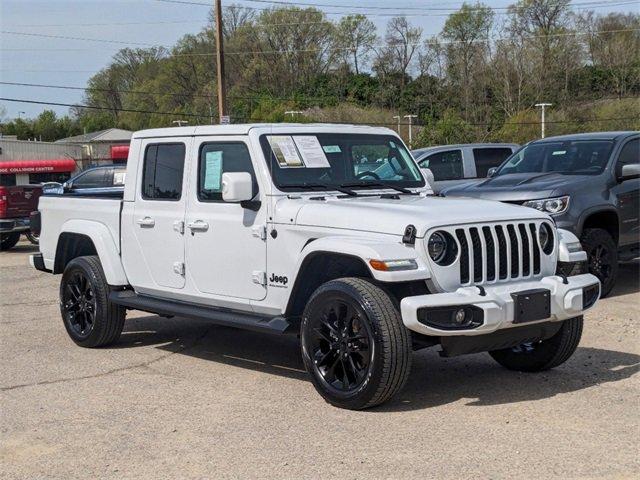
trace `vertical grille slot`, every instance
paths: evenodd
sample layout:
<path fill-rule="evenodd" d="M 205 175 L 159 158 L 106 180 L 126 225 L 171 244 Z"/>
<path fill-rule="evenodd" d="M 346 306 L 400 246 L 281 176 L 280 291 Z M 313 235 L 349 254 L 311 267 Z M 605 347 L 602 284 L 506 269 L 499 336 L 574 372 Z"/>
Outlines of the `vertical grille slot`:
<path fill-rule="evenodd" d="M 519 257 L 520 255 L 518 243 L 514 226 L 510 224 L 507 226 L 507 230 L 509 237 L 511 252 L 511 277 L 518 277 L 519 273 Z"/>
<path fill-rule="evenodd" d="M 483 258 L 482 246 L 477 228 L 473 227 L 470 229 L 471 241 L 472 241 L 473 259 L 474 263 L 473 268 L 473 274 L 474 282 L 482 282 Z"/>
<path fill-rule="evenodd" d="M 487 264 L 487 276 L 486 280 L 491 281 L 495 280 L 496 275 L 495 262 L 495 246 L 492 233 L 490 227 L 484 226 L 482 229 L 486 246 Z"/>
<path fill-rule="evenodd" d="M 534 223 L 529 224 L 533 246 L 533 268 L 534 274 L 540 274 L 540 248 L 538 242 L 538 237 L 536 227 Z"/>
<path fill-rule="evenodd" d="M 463 229 L 457 229 L 455 232 L 461 248 L 460 255 L 460 280 L 461 284 L 465 284 L 469 282 L 469 248 L 465 233 Z"/>
<path fill-rule="evenodd" d="M 498 241 L 499 270 L 499 279 L 506 279 L 508 274 L 507 269 L 507 247 L 505 235 L 502 226 L 498 225 L 496 228 L 496 233 Z"/>
<path fill-rule="evenodd" d="M 518 224 L 518 229 L 521 237 L 522 247 L 523 272 L 523 276 L 530 276 L 530 248 L 528 235 L 524 224 Z"/>

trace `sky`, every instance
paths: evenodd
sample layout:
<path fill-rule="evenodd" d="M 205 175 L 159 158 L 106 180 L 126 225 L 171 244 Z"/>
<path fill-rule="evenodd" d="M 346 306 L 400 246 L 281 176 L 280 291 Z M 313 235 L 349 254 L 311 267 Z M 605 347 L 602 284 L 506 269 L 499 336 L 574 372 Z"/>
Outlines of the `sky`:
<path fill-rule="evenodd" d="M 0 82 L 10 82 L 85 87 L 88 79 L 108 64 L 111 58 L 119 49 L 127 47 L 171 46 L 186 33 L 197 33 L 205 26 L 213 0 L 176 0 L 112 0 L 0 0 Z M 348 13 L 364 13 L 377 25 L 379 34 L 383 34 L 389 15 L 406 14 L 412 24 L 422 27 L 425 37 L 438 34 L 446 19 L 446 11 L 438 10 L 458 8 L 463 0 L 426 1 L 422 0 L 397 0 L 392 3 L 387 0 L 296 0 L 300 3 L 322 4 L 321 10 L 331 13 L 328 18 L 335 20 Z M 0 97 L 35 100 L 62 103 L 82 103 L 83 92 L 79 90 L 68 90 L 0 84 Z M 50 106 L 0 101 L 0 113 L 4 107 L 4 119 L 35 117 L 47 108 L 61 115 L 67 114 L 69 109 L 64 106 Z M 598 13 L 640 11 L 640 1 L 631 4 L 628 0 L 601 0 L 601 3 L 612 3 L 602 8 L 594 8 Z M 222 0 L 223 6 L 233 4 L 262 9 L 274 5 L 265 0 Z M 483 2 L 501 12 L 514 0 L 492 0 Z M 574 0 L 576 4 L 596 0 Z M 36 35 L 47 35 L 60 38 L 41 37 Z M 395 10 L 388 10 L 391 4 Z"/>

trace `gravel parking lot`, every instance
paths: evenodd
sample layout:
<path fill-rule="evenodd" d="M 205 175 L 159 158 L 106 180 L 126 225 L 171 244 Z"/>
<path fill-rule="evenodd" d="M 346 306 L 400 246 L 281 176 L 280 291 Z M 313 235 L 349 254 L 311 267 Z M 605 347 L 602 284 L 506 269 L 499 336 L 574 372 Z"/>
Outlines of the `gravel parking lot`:
<path fill-rule="evenodd" d="M 417 352 L 408 386 L 389 404 L 364 412 L 341 411 L 325 403 L 306 379 L 295 338 L 269 337 L 178 318 L 166 319 L 142 313 L 130 313 L 120 342 L 111 348 L 89 350 L 74 346 L 64 330 L 57 305 L 58 277 L 38 272 L 28 266 L 28 254 L 36 250 L 23 242 L 16 249 L 0 254 L 1 347 L 0 352 L 0 478 L 419 478 L 637 478 L 640 473 L 640 386 L 637 374 L 640 363 L 640 295 L 639 262 L 623 265 L 615 292 L 587 315 L 582 345 L 566 365 L 544 374 L 519 374 L 502 369 L 485 354 L 443 360 L 433 349 Z"/>

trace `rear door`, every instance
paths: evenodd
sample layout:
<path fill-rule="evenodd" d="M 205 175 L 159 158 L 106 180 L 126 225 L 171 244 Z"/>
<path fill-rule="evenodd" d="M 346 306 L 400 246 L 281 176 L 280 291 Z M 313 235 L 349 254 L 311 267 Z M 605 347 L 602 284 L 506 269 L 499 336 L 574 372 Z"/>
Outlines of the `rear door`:
<path fill-rule="evenodd" d="M 512 147 L 477 147 L 472 149 L 474 161 L 474 171 L 471 176 L 473 178 L 486 178 L 488 173 L 489 169 L 500 166 L 513 152 Z"/>
<path fill-rule="evenodd" d="M 204 137 L 196 139 L 193 150 L 191 179 L 185 229 L 187 258 L 186 265 L 189 281 L 193 284 L 194 294 L 203 298 L 214 296 L 225 297 L 230 301 L 237 299 L 261 300 L 266 296 L 266 204 L 245 208 L 238 203 L 229 203 L 222 200 L 222 174 L 228 172 L 247 172 L 252 176 L 254 198 L 259 198 L 258 184 L 252 162 L 251 149 L 246 137 L 225 136 L 224 140 Z"/>
<path fill-rule="evenodd" d="M 184 267 L 184 222 L 186 199 L 186 188 L 187 170 L 186 153 L 189 149 L 191 138 L 172 138 L 164 140 L 148 140 L 142 143 L 142 164 L 139 171 L 135 203 L 131 226 L 140 258 L 131 260 L 127 263 L 136 265 L 136 270 L 133 274 L 132 284 L 143 289 L 158 289 L 158 287 L 181 289 L 185 286 Z"/>

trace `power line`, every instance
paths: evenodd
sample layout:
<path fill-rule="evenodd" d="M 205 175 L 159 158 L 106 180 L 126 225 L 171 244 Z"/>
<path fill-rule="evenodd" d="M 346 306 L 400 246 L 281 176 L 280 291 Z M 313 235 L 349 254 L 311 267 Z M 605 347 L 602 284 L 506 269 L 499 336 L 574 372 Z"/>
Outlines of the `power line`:
<path fill-rule="evenodd" d="M 131 113 L 154 114 L 180 116 L 185 116 L 199 118 L 210 118 L 210 115 L 203 115 L 191 113 L 171 112 L 154 111 L 131 109 L 103 107 L 78 104 L 72 104 L 56 102 L 51 102 L 11 98 L 0 98 L 0 101 L 56 106 L 61 106 L 84 109 L 90 109 Z M 634 115 L 629 117 L 622 117 L 593 119 L 554 121 L 546 121 L 547 124 L 574 124 L 597 123 L 615 121 L 638 120 Z M 321 123 L 334 124 L 374 125 L 385 126 L 395 126 L 397 123 L 387 122 L 323 122 Z M 530 122 L 505 122 L 500 125 L 540 125 L 539 121 L 532 121 Z M 495 125 L 495 123 L 469 123 L 469 125 L 476 126 L 488 126 Z M 250 118 L 244 117 L 234 117 L 243 120 L 247 120 Z M 262 121 L 258 119 L 250 119 L 256 122 Z"/>
<path fill-rule="evenodd" d="M 150 43 L 134 42 L 124 41 L 108 39 L 100 39 L 81 37 L 76 37 L 61 35 L 57 35 L 37 33 L 24 32 L 6 31 L 2 30 L 0 33 L 5 34 L 17 35 L 22 36 L 28 36 L 49 38 L 69 40 L 87 41 L 109 43 L 125 45 L 134 45 L 150 47 L 157 47 L 157 45 L 149 44 Z"/>

